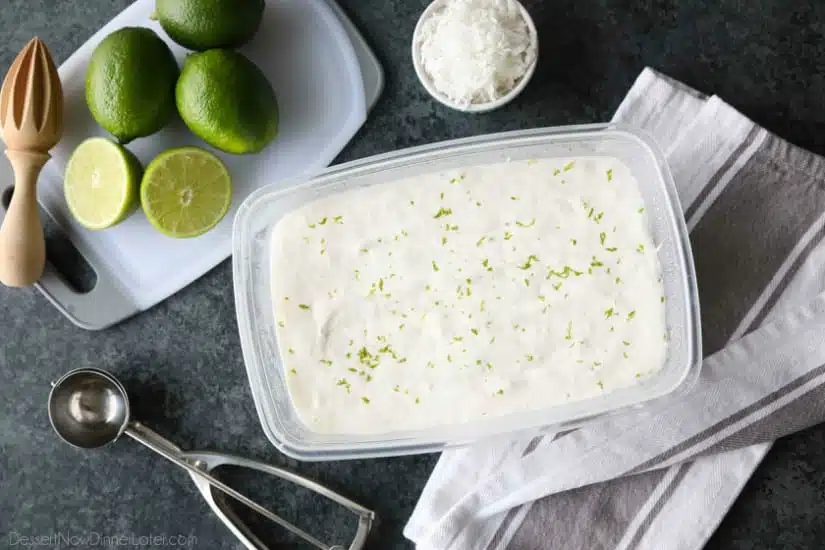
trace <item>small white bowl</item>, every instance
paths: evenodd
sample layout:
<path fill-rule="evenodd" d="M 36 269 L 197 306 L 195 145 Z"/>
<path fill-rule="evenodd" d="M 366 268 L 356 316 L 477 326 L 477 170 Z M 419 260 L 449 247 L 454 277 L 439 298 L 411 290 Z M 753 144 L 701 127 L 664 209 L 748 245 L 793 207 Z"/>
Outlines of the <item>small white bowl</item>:
<path fill-rule="evenodd" d="M 493 101 L 484 103 L 472 103 L 468 105 L 460 105 L 453 102 L 443 94 L 436 90 L 421 64 L 419 42 L 422 23 L 436 11 L 443 7 L 449 0 L 434 0 L 424 11 L 420 17 L 414 30 L 412 41 L 412 56 L 414 68 L 417 76 L 422 85 L 432 97 L 444 105 L 459 111 L 471 113 L 481 113 L 488 112 L 503 106 L 511 101 L 520 94 L 527 85 L 534 74 L 538 59 L 538 35 L 534 22 L 528 12 L 518 0 L 514 0 L 528 29 L 531 40 L 531 46 L 534 52 L 532 63 L 528 66 L 524 75 L 518 80 L 513 88 L 505 95 Z"/>

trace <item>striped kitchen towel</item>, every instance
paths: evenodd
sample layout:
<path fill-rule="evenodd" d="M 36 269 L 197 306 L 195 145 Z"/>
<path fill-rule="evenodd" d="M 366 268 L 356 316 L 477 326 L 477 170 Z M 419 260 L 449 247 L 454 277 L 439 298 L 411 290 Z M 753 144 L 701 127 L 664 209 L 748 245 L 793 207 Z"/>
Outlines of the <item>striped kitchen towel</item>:
<path fill-rule="evenodd" d="M 700 293 L 705 358 L 700 379 L 691 392 L 629 414 L 591 423 L 579 429 L 524 441 L 496 442 L 444 452 L 403 533 L 422 550 L 504 550 L 697 550 L 702 548 L 776 438 L 825 420 L 825 166 L 825 159 L 792 145 L 762 129 L 715 96 L 709 97 L 650 69 L 643 70 L 613 118 L 648 130 L 666 150 L 691 235 Z"/>

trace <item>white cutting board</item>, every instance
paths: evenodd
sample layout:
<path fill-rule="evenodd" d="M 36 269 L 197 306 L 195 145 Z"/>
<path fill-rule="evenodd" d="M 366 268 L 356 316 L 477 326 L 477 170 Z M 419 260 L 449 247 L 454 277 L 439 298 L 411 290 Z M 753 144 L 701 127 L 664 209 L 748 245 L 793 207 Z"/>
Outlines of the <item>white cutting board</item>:
<path fill-rule="evenodd" d="M 192 135 L 178 118 L 160 133 L 131 142 L 128 146 L 145 164 L 166 148 L 191 144 L 209 148 L 225 161 L 232 175 L 234 191 L 231 211 L 215 229 L 196 239 L 175 240 L 156 232 L 140 211 L 121 224 L 105 231 L 90 231 L 77 224 L 69 214 L 62 191 L 62 178 L 69 155 L 84 138 L 107 134 L 93 121 L 84 99 L 85 68 L 95 46 L 112 31 L 127 26 L 145 26 L 153 29 L 168 43 L 181 65 L 187 51 L 171 42 L 156 22 L 150 20 L 155 0 L 138 0 L 93 36 L 59 68 L 66 98 L 65 134 L 39 179 L 38 194 L 40 202 L 96 271 L 98 282 L 93 290 L 83 295 L 72 291 L 52 268 L 47 270 L 37 287 L 78 326 L 89 329 L 101 329 L 154 305 L 197 279 L 231 254 L 232 222 L 236 210 L 246 197 L 258 187 L 303 174 L 313 174 L 328 166 L 365 121 L 368 106 L 365 94 L 373 100 L 379 93 L 383 81 L 379 65 L 356 31 L 332 0 L 268 0 L 261 28 L 251 43 L 242 49 L 268 76 L 277 94 L 280 113 L 279 136 L 260 154 L 236 156 L 219 152 Z M 370 89 L 364 91 L 368 72 L 371 79 Z M 4 180 L 8 181 L 10 167 L 4 166 Z"/>

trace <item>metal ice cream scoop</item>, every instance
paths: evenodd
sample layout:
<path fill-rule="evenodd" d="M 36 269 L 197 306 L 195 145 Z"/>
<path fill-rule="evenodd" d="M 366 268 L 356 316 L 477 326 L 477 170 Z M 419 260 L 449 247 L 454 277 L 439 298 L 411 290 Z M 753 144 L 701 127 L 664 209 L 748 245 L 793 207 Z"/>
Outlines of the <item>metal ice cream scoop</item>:
<path fill-rule="evenodd" d="M 374 518 L 373 512 L 310 480 L 273 466 L 237 457 L 208 452 L 185 452 L 149 428 L 136 421 L 131 421 L 128 396 L 123 386 L 113 375 L 100 369 L 84 368 L 71 371 L 53 383 L 48 402 L 48 413 L 53 428 L 63 440 L 76 447 L 86 449 L 101 447 L 115 441 L 124 433 L 187 471 L 193 479 L 204 497 L 219 517 L 250 550 L 262 550 L 266 548 L 225 504 L 224 499 L 215 498 L 212 488 L 240 502 L 309 543 L 322 550 L 344 550 L 345 546 L 337 545 L 330 546 L 281 518 L 225 484 L 210 473 L 215 467 L 229 465 L 249 468 L 284 479 L 313 491 L 343 506 L 357 516 L 358 528 L 353 540 L 347 548 L 351 550 L 360 550 L 364 544 Z"/>

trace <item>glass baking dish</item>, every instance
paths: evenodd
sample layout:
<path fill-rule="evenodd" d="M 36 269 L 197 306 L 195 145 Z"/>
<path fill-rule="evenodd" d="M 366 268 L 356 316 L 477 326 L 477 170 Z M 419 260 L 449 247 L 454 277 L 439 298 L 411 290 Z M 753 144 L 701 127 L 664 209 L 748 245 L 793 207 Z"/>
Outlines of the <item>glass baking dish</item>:
<path fill-rule="evenodd" d="M 663 154 L 649 136 L 632 127 L 618 124 L 597 124 L 525 130 L 441 142 L 380 155 L 332 167 L 315 177 L 277 182 L 250 195 L 240 207 L 233 225 L 233 266 L 236 307 L 243 354 L 253 397 L 265 435 L 284 453 L 299 460 L 329 460 L 386 456 L 432 452 L 497 436 L 524 436 L 572 428 L 592 419 L 637 407 L 654 399 L 665 399 L 688 389 L 697 378 L 701 364 L 700 321 L 695 275 L 686 227 L 672 178 Z M 667 361 L 661 370 L 632 387 L 620 389 L 592 399 L 463 424 L 424 430 L 371 435 L 346 436 L 315 433 L 306 427 L 293 410 L 280 357 L 271 298 L 270 238 L 273 227 L 286 213 L 317 198 L 425 173 L 455 170 L 467 166 L 514 160 L 578 156 L 613 156 L 624 162 L 639 182 L 653 238 L 658 247 L 666 299 L 666 318 L 669 342 Z"/>

